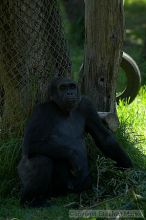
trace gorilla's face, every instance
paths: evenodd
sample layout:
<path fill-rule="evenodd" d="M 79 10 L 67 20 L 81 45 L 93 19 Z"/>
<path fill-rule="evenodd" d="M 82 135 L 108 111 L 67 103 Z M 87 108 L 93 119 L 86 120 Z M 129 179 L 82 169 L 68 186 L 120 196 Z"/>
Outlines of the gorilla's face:
<path fill-rule="evenodd" d="M 56 84 L 56 91 L 53 91 L 52 97 L 53 101 L 57 104 L 62 111 L 68 113 L 72 111 L 72 110 L 76 108 L 80 100 L 80 96 L 79 91 L 77 84 L 73 81 L 72 80 L 63 78 L 63 79 L 58 80 L 58 82 Z"/>

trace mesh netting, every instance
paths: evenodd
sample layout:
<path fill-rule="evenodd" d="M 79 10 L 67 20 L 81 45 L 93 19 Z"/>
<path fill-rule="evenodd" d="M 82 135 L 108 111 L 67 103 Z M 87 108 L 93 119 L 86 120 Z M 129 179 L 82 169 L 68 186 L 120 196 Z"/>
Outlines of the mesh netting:
<path fill-rule="evenodd" d="M 1 0 L 0 7 L 0 135 L 10 135 L 14 133 L 21 134 L 26 118 L 31 111 L 35 101 L 44 101 L 49 79 L 57 75 L 71 75 L 71 65 L 66 43 L 62 29 L 61 21 L 58 4 L 56 0 Z"/>

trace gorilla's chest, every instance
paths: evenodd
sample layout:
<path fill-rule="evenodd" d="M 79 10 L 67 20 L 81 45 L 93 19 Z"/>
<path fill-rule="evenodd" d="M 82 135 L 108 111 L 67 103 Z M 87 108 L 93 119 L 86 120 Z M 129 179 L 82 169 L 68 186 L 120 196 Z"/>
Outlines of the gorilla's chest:
<path fill-rule="evenodd" d="M 85 119 L 83 115 L 82 115 L 80 111 L 76 110 L 69 115 L 68 116 L 64 115 L 60 111 L 55 108 L 51 109 L 49 109 L 49 114 L 44 114 L 43 120 L 41 122 L 39 137 L 41 139 L 49 141 L 50 144 L 53 144 L 63 146 L 65 145 L 70 146 L 79 146 L 84 145 L 84 141 L 85 123 Z"/>
<path fill-rule="evenodd" d="M 62 117 L 56 116 L 52 123 L 52 127 L 50 137 L 50 139 L 59 144 L 64 144 L 67 142 L 71 142 L 69 143 L 79 140 L 81 140 L 84 134 L 85 126 L 85 121 L 83 117 L 78 113 L 73 113 L 67 117 L 63 116 Z"/>

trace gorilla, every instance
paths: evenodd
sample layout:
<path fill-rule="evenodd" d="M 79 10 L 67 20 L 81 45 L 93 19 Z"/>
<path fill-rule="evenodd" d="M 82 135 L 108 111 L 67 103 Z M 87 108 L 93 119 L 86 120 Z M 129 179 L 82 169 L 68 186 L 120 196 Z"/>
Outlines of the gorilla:
<path fill-rule="evenodd" d="M 92 183 L 88 165 L 87 152 L 85 141 L 85 133 L 89 133 L 93 138 L 97 147 L 100 149 L 105 156 L 110 158 L 116 162 L 118 167 L 127 168 L 132 167 L 132 162 L 128 156 L 117 142 L 112 132 L 103 125 L 92 102 L 88 98 L 83 96 L 81 98 L 78 86 L 75 82 L 67 78 L 56 78 L 50 83 L 48 101 L 37 105 L 30 119 L 25 131 L 22 149 L 22 157 L 18 166 L 18 173 L 22 183 L 21 197 L 20 202 L 23 206 L 37 207 L 42 206 L 53 196 L 63 195 L 68 192 L 73 192 L 77 193 L 90 188 Z"/>

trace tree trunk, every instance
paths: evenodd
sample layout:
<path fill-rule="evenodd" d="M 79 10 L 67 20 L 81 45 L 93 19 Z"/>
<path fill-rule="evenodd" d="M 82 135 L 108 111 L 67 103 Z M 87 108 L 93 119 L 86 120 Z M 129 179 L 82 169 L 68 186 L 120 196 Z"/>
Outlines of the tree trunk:
<path fill-rule="evenodd" d="M 123 43 L 123 0 L 85 0 L 85 38 L 85 56 L 84 71 L 81 82 L 81 87 L 85 94 L 88 94 L 94 102 L 96 106 L 98 111 L 107 112 L 115 112 L 116 81 L 118 72 L 121 55 L 121 51 Z"/>
<path fill-rule="evenodd" d="M 71 76 L 71 64 L 64 35 L 62 28 L 61 19 L 57 0 L 29 0 L 25 1 L 15 0 L 1 0 L 0 7 L 0 109 L 2 121 L 0 119 L 0 135 L 4 133 L 8 134 L 13 133 L 18 133 L 23 126 L 23 122 L 31 111 L 35 102 L 39 102 L 44 101 L 47 96 L 49 80 L 53 77 L 59 75 L 64 76 Z"/>

